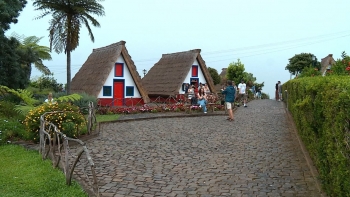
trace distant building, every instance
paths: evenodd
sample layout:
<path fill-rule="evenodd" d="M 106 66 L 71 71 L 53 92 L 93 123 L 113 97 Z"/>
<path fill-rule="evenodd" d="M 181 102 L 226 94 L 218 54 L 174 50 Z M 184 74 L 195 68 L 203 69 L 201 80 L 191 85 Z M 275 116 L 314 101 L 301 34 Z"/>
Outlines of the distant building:
<path fill-rule="evenodd" d="M 125 41 L 121 41 L 101 48 L 94 49 L 86 61 L 73 78 L 71 84 L 71 93 L 84 93 L 98 97 L 98 104 L 102 106 L 132 106 L 132 105 L 148 103 L 149 99 L 148 94 L 142 86 L 141 79 L 134 63 L 125 46 Z"/>
<path fill-rule="evenodd" d="M 149 98 L 153 101 L 158 98 L 167 98 L 171 96 L 177 99 L 183 99 L 184 92 L 184 85 L 187 83 L 194 85 L 198 87 L 199 83 L 207 84 L 211 92 L 215 92 L 214 84 L 210 74 L 205 63 L 200 54 L 201 50 L 199 49 L 192 50 L 174 53 L 167 54 L 163 54 L 161 58 L 148 72 L 142 79 L 142 83 L 143 87 L 147 90 Z"/>
<path fill-rule="evenodd" d="M 327 70 L 330 70 L 332 65 L 336 62 L 335 61 L 332 54 L 330 54 L 324 58 L 321 59 L 321 68 L 320 73 L 321 71 L 322 76 L 326 76 L 324 75 L 326 74 Z"/>

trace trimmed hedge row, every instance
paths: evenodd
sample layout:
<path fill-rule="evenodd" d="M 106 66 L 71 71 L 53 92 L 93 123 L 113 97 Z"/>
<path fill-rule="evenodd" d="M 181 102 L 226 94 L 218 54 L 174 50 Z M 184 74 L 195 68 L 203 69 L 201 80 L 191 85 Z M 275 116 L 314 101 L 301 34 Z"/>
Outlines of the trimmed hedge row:
<path fill-rule="evenodd" d="M 318 170 L 324 191 L 330 196 L 350 196 L 350 76 L 332 76 L 320 77 L 309 77 L 291 80 L 283 85 L 283 90 L 287 90 L 288 94 L 288 108 L 292 114 L 300 136 L 308 150 L 310 155 Z"/>

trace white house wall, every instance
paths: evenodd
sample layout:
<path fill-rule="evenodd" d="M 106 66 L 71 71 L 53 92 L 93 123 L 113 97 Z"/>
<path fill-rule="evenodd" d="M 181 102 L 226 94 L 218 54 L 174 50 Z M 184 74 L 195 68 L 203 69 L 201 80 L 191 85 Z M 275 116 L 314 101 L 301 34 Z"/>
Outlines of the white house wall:
<path fill-rule="evenodd" d="M 127 66 L 122 55 L 120 55 L 115 63 L 123 63 L 123 68 L 124 76 L 122 77 L 115 77 L 115 65 L 113 65 L 113 68 L 111 72 L 105 82 L 103 86 L 112 86 L 112 96 L 103 96 L 103 88 L 102 86 L 98 97 L 99 98 L 113 98 L 113 80 L 116 79 L 124 79 L 124 98 L 141 98 L 141 96 L 135 83 Z M 126 86 L 134 86 L 134 96 L 125 96 L 126 90 Z"/>
<path fill-rule="evenodd" d="M 190 70 L 189 71 L 183 83 L 190 83 L 190 79 L 193 78 L 198 78 L 199 81 L 198 84 L 200 83 L 204 84 L 208 82 L 206 81 L 202 70 L 197 60 L 197 58 L 193 63 Z M 192 66 L 195 66 L 193 65 L 198 66 L 198 77 L 192 77 Z M 182 89 L 182 87 L 180 87 L 179 92 L 179 94 L 183 94 L 185 93 Z"/>

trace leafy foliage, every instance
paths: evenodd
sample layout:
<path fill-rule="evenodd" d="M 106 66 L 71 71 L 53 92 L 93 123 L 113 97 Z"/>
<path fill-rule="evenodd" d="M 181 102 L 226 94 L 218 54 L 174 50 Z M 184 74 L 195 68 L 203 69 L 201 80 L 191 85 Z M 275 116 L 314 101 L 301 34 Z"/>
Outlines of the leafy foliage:
<path fill-rule="evenodd" d="M 63 85 L 57 82 L 57 81 L 53 76 L 47 75 L 42 75 L 41 77 L 34 79 L 30 82 L 30 86 L 39 89 L 39 91 L 46 89 L 48 89 L 54 92 L 61 92 L 63 89 Z"/>
<path fill-rule="evenodd" d="M 19 12 L 26 6 L 27 1 L 23 0 L 9 0 L 5 1 L 0 1 L 0 77 L 0 84 L 15 89 L 20 88 L 24 88 L 28 84 L 28 80 L 25 79 L 26 71 L 21 66 L 20 61 L 20 57 L 17 48 L 20 44 L 15 38 L 10 38 L 10 39 L 5 36 L 5 31 L 9 29 L 11 23 L 17 23 L 17 17 L 19 16 Z"/>
<path fill-rule="evenodd" d="M 97 104 L 97 98 L 94 96 L 89 95 L 85 93 L 82 93 L 81 95 L 80 93 L 81 99 L 73 101 L 72 103 L 80 108 L 81 112 L 85 114 L 89 113 L 88 112 L 88 108 L 90 100 L 92 103 L 93 101 L 93 103 L 96 108 Z"/>
<path fill-rule="evenodd" d="M 345 75 L 349 76 L 350 74 L 350 58 L 344 51 L 342 54 L 342 59 L 337 60 L 331 67 L 331 70 L 325 74 L 328 76 L 333 75 L 339 75 L 337 76 Z"/>
<path fill-rule="evenodd" d="M 17 49 L 18 52 L 21 58 L 20 57 L 22 67 L 26 69 L 28 71 L 27 74 L 27 81 L 31 80 L 30 79 L 32 69 L 32 65 L 33 63 L 38 70 L 46 75 L 48 75 L 52 74 L 48 67 L 47 67 L 43 64 L 43 60 L 51 60 L 50 50 L 49 47 L 39 45 L 40 40 L 44 37 L 39 37 L 33 36 L 25 37 L 24 35 L 20 36 L 18 34 L 14 33 L 11 36 L 19 40 L 20 44 Z"/>
<path fill-rule="evenodd" d="M 64 102 L 70 102 L 79 100 L 83 97 L 81 95 L 77 94 L 70 94 L 72 95 L 68 95 L 62 96 L 56 99 L 57 101 Z"/>
<path fill-rule="evenodd" d="M 349 171 L 350 162 L 350 77 L 346 76 L 332 76 L 320 77 L 306 77 L 289 81 L 282 86 L 288 91 L 288 103 L 289 111 L 291 111 L 299 133 L 310 154 L 310 155 L 318 169 L 323 186 L 329 196 L 350 196 L 350 169 Z"/>
<path fill-rule="evenodd" d="M 50 38 L 50 49 L 54 49 L 58 53 L 65 52 L 67 55 L 67 94 L 70 94 L 71 70 L 71 52 L 76 49 L 79 44 L 79 36 L 82 24 L 86 26 L 92 42 L 94 42 L 94 37 L 90 27 L 89 22 L 96 27 L 100 27 L 99 22 L 90 14 L 95 14 L 98 16 L 104 16 L 104 10 L 103 6 L 98 2 L 101 0 L 85 0 L 83 4 L 80 0 L 34 0 L 33 6 L 35 7 L 35 10 L 40 10 L 44 12 L 37 18 L 39 19 L 44 17 L 49 14 L 52 14 L 52 18 L 50 21 L 50 25 L 48 29 Z"/>
<path fill-rule="evenodd" d="M 25 134 L 25 129 L 23 123 L 22 125 L 22 120 L 25 118 L 21 116 L 6 118 L 0 115 L 0 146 L 1 144 L 5 144 L 8 142 L 6 141 L 11 141 L 15 140 L 22 139 Z M 17 118 L 21 117 L 20 118 L 20 119 Z"/>
<path fill-rule="evenodd" d="M 301 74 L 298 75 L 298 78 L 304 77 L 308 77 L 321 76 L 321 72 L 316 68 L 309 66 L 310 67 L 305 67 L 301 73 Z"/>
<path fill-rule="evenodd" d="M 27 105 L 32 106 L 36 101 L 37 100 L 33 99 L 33 95 L 30 91 L 18 89 L 17 91 L 13 89 L 9 88 L 5 86 L 1 86 L 0 84 L 0 94 L 5 95 L 3 94 L 10 93 L 18 97 L 24 101 Z"/>
<path fill-rule="evenodd" d="M 320 62 L 318 62 L 316 57 L 315 61 L 311 60 L 314 55 L 310 53 L 300 53 L 302 54 L 297 54 L 291 58 L 290 57 L 289 62 L 285 68 L 287 70 L 294 75 L 297 75 L 302 72 L 303 69 L 307 67 L 314 67 L 318 69 L 319 70 L 321 69 L 321 65 Z"/>
<path fill-rule="evenodd" d="M 17 48 L 20 44 L 16 39 L 12 38 L 9 39 L 0 33 L 0 85 L 7 86 L 7 87 L 15 89 L 22 88 L 22 89 L 26 87 L 28 83 L 28 80 L 26 79 L 27 71 L 21 67 L 20 61 L 20 57 L 17 51 Z"/>
<path fill-rule="evenodd" d="M 14 110 L 13 110 L 15 106 L 15 104 L 11 102 L 7 101 L 0 101 L 0 116 L 8 118 L 11 118 L 16 116 L 19 114 Z"/>
<path fill-rule="evenodd" d="M 256 80 L 252 73 L 249 73 L 245 72 L 244 64 L 241 63 L 240 59 L 238 59 L 237 62 L 234 62 L 230 63 L 228 68 L 227 69 L 227 75 L 226 73 L 227 80 L 231 80 L 237 85 L 242 81 L 240 80 L 244 80 L 247 85 L 247 86 L 252 87 Z"/>
<path fill-rule="evenodd" d="M 86 121 L 84 116 L 80 112 L 79 107 L 72 105 L 69 103 L 61 103 L 49 104 L 45 103 L 45 104 L 39 106 L 31 110 L 26 117 L 24 121 L 24 124 L 28 133 L 25 139 L 32 140 L 37 143 L 39 139 L 40 121 L 40 116 L 47 112 L 58 112 L 56 113 L 48 114 L 45 116 L 45 120 L 52 123 L 58 127 L 60 131 L 68 136 L 73 138 L 78 137 L 81 133 L 82 135 L 85 127 L 86 130 Z"/>
<path fill-rule="evenodd" d="M 236 85 L 240 83 L 240 82 L 244 77 L 244 70 L 245 72 L 244 64 L 241 63 L 240 59 L 238 59 L 237 62 L 234 62 L 230 63 L 227 69 L 227 73 L 226 75 L 228 80 L 232 80 Z"/>
<path fill-rule="evenodd" d="M 22 11 L 25 6 L 27 2 L 26 0 L 11 0 L 9 1 L 1 1 L 0 4 L 0 30 L 2 33 L 10 28 L 10 24 L 12 23 L 16 23 L 18 22 L 17 17 L 19 16 L 19 12 Z"/>
<path fill-rule="evenodd" d="M 217 70 L 213 68 L 209 67 L 208 66 L 208 70 L 213 80 L 214 84 L 215 85 L 219 84 L 221 80 L 220 76 L 219 75 Z"/>

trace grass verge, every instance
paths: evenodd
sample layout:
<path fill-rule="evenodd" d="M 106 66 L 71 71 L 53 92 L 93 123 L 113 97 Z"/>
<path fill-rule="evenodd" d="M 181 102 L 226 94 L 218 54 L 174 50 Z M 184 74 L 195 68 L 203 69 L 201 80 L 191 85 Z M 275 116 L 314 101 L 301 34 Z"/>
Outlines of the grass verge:
<path fill-rule="evenodd" d="M 72 196 L 77 197 L 84 196 L 84 197 L 88 196 L 77 182 L 73 181 L 71 186 L 67 186 L 65 183 L 65 175 L 58 169 L 53 169 L 50 159 L 42 161 L 41 156 L 38 152 L 31 150 L 25 150 L 22 146 L 14 145 L 4 145 L 0 147 L 0 196 L 5 197 L 37 196 L 41 196 L 45 197 L 50 196 Z"/>
<path fill-rule="evenodd" d="M 118 119 L 120 115 L 116 114 L 106 115 L 97 115 L 96 113 L 96 118 L 97 122 L 104 122 L 118 120 Z"/>

